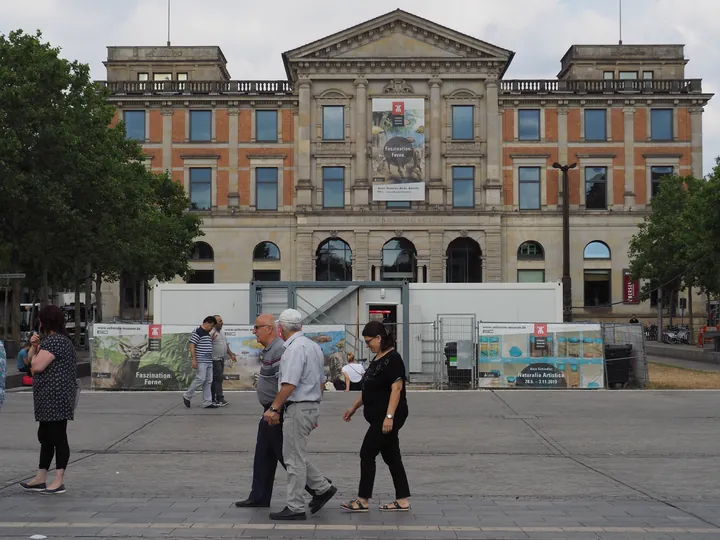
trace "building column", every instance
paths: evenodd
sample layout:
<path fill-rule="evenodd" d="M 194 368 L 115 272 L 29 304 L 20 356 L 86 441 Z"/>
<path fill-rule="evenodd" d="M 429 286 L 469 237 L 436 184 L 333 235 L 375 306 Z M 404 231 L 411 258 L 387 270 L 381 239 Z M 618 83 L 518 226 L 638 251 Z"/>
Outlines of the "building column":
<path fill-rule="evenodd" d="M 702 106 L 690 107 L 691 139 L 691 147 L 692 173 L 695 178 L 699 179 L 703 177 L 702 148 L 702 115 L 704 111 Z"/>
<path fill-rule="evenodd" d="M 499 207 L 501 203 L 501 198 L 502 182 L 500 162 L 501 162 L 501 136 L 498 97 L 498 83 L 496 78 L 488 78 L 485 82 L 486 93 L 485 97 L 486 103 L 487 145 L 487 177 L 485 185 L 486 197 L 486 206 L 494 206 Z"/>
<path fill-rule="evenodd" d="M 238 163 L 238 141 L 239 119 L 239 109 L 234 107 L 228 110 L 229 123 L 229 135 L 228 139 L 229 151 L 229 175 L 228 198 L 228 207 L 232 209 L 239 207 Z"/>
<path fill-rule="evenodd" d="M 558 161 L 562 166 L 568 163 L 568 108 L 565 106 L 560 106 L 557 108 L 558 122 Z M 558 202 L 558 208 L 562 208 L 562 199 L 565 195 L 562 191 L 563 186 L 562 173 L 559 171 L 554 171 L 557 176 Z M 515 186 L 514 189 L 519 189 L 519 186 Z"/>
<path fill-rule="evenodd" d="M 355 142 L 355 157 L 356 161 L 355 176 L 353 183 L 354 198 L 353 199 L 355 207 L 367 206 L 369 203 L 369 184 L 367 168 L 368 156 L 368 143 L 367 138 L 368 128 L 367 105 L 367 90 L 368 82 L 365 78 L 360 77 L 354 81 L 356 87 L 355 106 L 354 136 Z"/>
<path fill-rule="evenodd" d="M 634 127 L 635 107 L 623 107 L 624 119 L 624 168 L 625 172 L 624 189 L 624 206 L 627 211 L 636 205 L 635 184 L 634 141 Z"/>
<path fill-rule="evenodd" d="M 172 128 L 173 108 L 163 108 L 161 112 L 162 118 L 162 130 L 163 134 L 162 143 L 162 168 L 172 176 Z"/>
<path fill-rule="evenodd" d="M 355 231 L 355 244 L 353 248 L 353 257 L 354 261 L 352 271 L 353 281 L 370 281 L 369 250 L 369 231 Z"/>
<path fill-rule="evenodd" d="M 440 283 L 444 282 L 445 262 L 445 253 L 443 240 L 444 236 L 442 231 L 435 232 L 431 230 L 429 243 L 430 245 L 430 260 L 428 276 L 429 283 Z"/>
<path fill-rule="evenodd" d="M 429 196 L 428 200 L 431 205 L 443 205 L 445 201 L 445 191 L 446 187 L 443 182 L 442 165 L 442 126 L 441 122 L 442 116 L 441 89 L 443 81 L 439 78 L 434 76 L 429 80 L 430 92 L 430 131 L 429 154 L 430 169 L 428 189 Z"/>
<path fill-rule="evenodd" d="M 312 240 L 313 236 L 311 232 L 298 232 L 296 237 L 297 247 L 297 254 L 296 258 L 297 270 L 297 281 L 314 281 L 315 277 L 313 272 L 314 264 L 314 250 L 312 244 Z"/>
<path fill-rule="evenodd" d="M 500 228 L 486 230 L 486 237 L 484 257 L 485 264 L 484 281 L 489 282 L 502 282 L 502 257 L 501 234 Z"/>
<path fill-rule="evenodd" d="M 298 85 L 299 101 L 298 124 L 298 139 L 296 144 L 298 151 L 298 161 L 297 168 L 298 172 L 297 189 L 297 207 L 312 207 L 312 193 L 311 170 L 310 162 L 311 158 L 311 82 L 309 78 L 301 76 Z"/>

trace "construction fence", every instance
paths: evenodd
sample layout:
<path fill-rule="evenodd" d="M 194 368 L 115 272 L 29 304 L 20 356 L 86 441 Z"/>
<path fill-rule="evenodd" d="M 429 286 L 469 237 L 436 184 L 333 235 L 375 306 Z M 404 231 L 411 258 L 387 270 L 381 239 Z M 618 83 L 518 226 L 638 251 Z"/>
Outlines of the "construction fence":
<path fill-rule="evenodd" d="M 507 388 L 550 389 L 645 388 L 649 379 L 642 325 L 580 323 L 558 324 L 512 323 L 488 323 L 476 320 L 474 315 L 446 314 L 431 322 L 385 323 L 405 360 L 411 385 L 440 390 L 503 389 Z M 189 385 L 194 375 L 190 365 L 188 338 L 194 326 L 138 324 L 94 324 L 91 329 L 92 388 L 99 390 L 179 390 Z M 361 336 L 362 326 L 356 324 L 310 325 L 304 328 L 305 334 L 321 346 L 325 357 L 325 369 L 329 382 L 339 379 L 349 353 L 353 353 L 358 362 L 367 365 L 372 357 Z M 261 346 L 257 342 L 250 326 L 226 326 L 224 330 L 231 349 L 237 354 L 237 362 L 228 362 L 225 368 L 226 388 L 230 390 L 249 390 L 254 388 L 259 370 Z"/>

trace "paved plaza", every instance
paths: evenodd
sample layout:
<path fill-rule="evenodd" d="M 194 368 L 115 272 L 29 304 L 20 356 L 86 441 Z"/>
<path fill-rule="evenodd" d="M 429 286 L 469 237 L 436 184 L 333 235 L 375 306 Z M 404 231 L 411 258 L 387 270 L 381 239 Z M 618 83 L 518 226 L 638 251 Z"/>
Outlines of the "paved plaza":
<path fill-rule="evenodd" d="M 392 487 L 386 466 L 379 459 L 376 501 L 369 515 L 342 514 L 339 504 L 355 495 L 359 471 L 358 452 L 366 425 L 360 416 L 347 425 L 340 419 L 353 394 L 327 393 L 320 424 L 311 439 L 312 459 L 341 490 L 322 512 L 304 522 L 276 523 L 268 519 L 269 509 L 235 509 L 233 502 L 248 496 L 256 429 L 261 411 L 253 393 L 227 393 L 230 406 L 220 410 L 185 409 L 179 393 L 82 393 L 76 421 L 69 428 L 72 452 L 65 495 L 49 496 L 22 492 L 17 482 L 33 476 L 39 452 L 29 392 L 10 392 L 0 416 L 0 539 L 26 538 L 38 534 L 53 538 L 310 538 L 671 539 L 720 539 L 720 431 L 718 427 L 720 394 L 712 391 L 554 391 L 410 392 L 411 417 L 400 436 L 413 494 L 411 514 L 380 514 L 376 503 L 392 501 Z M 286 475 L 279 470 L 272 510 L 283 509 Z"/>

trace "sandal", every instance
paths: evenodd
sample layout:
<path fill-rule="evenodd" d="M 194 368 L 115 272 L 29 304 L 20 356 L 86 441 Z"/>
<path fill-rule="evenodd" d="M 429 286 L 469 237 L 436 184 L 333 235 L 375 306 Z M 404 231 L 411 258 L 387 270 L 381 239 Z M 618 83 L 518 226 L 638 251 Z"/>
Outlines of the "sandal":
<path fill-rule="evenodd" d="M 341 504 L 341 508 L 349 512 L 360 513 L 366 513 L 369 511 L 369 507 L 361 502 L 360 500 L 356 499 Z"/>
<path fill-rule="evenodd" d="M 406 507 L 402 507 L 397 501 L 393 501 L 393 502 L 380 506 L 379 509 L 382 512 L 406 512 L 410 511 L 411 507 L 410 506 Z"/>

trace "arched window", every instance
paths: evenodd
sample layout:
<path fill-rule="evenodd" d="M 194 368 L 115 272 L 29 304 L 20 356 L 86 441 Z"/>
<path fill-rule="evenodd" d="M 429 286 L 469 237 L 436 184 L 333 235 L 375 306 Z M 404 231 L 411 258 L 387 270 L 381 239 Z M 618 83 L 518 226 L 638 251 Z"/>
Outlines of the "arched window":
<path fill-rule="evenodd" d="M 254 248 L 253 255 L 253 261 L 280 261 L 280 251 L 278 247 L 272 242 L 261 242 Z"/>
<path fill-rule="evenodd" d="M 482 252 L 480 246 L 475 240 L 468 238 L 457 238 L 450 243 L 447 250 L 446 275 L 446 282 L 451 283 L 482 283 Z"/>
<path fill-rule="evenodd" d="M 611 259 L 611 253 L 609 248 L 604 242 L 598 241 L 593 241 L 588 244 L 585 248 L 584 253 L 584 259 Z"/>
<path fill-rule="evenodd" d="M 319 246 L 316 253 L 316 281 L 352 281 L 352 252 L 350 247 L 344 240 L 337 238 L 324 240 Z"/>
<path fill-rule="evenodd" d="M 191 255 L 191 260 L 196 261 L 214 261 L 214 252 L 212 247 L 208 243 L 200 241 L 195 243 L 193 251 Z"/>
<path fill-rule="evenodd" d="M 394 238 L 386 243 L 382 249 L 382 254 L 381 281 L 400 281 L 417 282 L 417 277 L 416 250 L 412 242 L 404 238 Z"/>
<path fill-rule="evenodd" d="M 517 253 L 517 260 L 534 261 L 540 261 L 544 260 L 544 250 L 541 244 L 535 241 L 526 241 L 519 246 Z"/>

